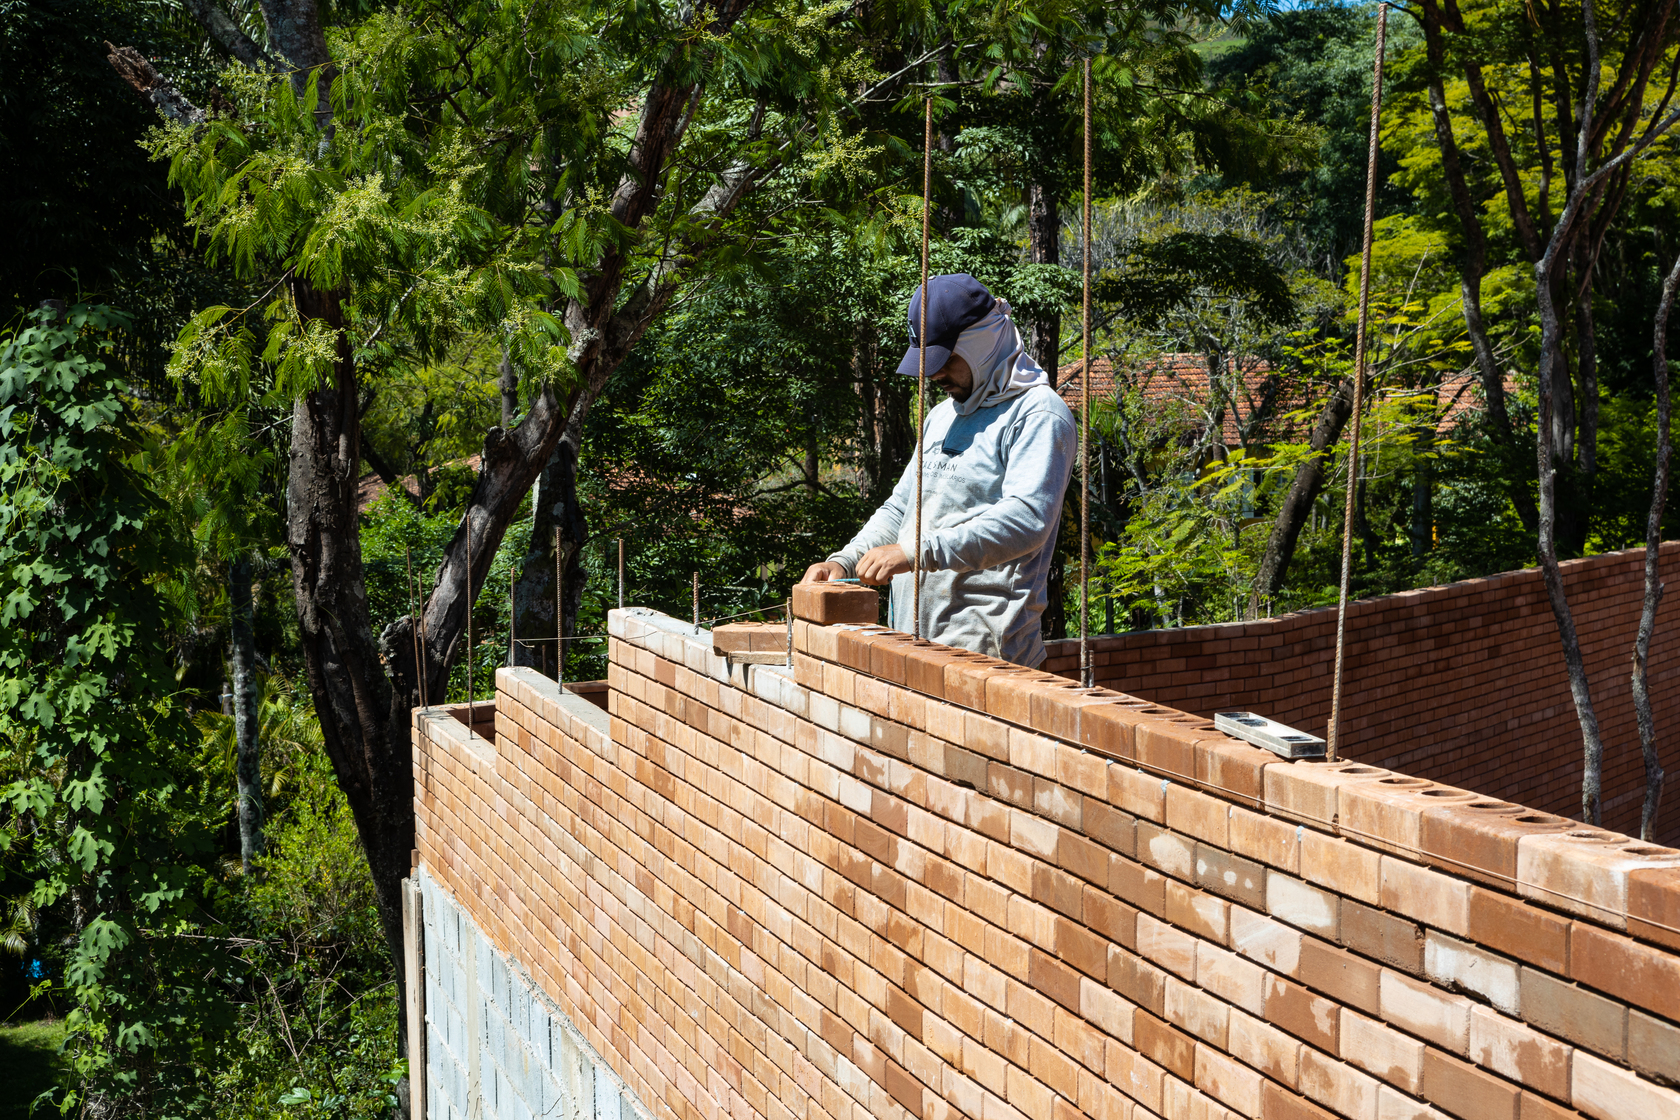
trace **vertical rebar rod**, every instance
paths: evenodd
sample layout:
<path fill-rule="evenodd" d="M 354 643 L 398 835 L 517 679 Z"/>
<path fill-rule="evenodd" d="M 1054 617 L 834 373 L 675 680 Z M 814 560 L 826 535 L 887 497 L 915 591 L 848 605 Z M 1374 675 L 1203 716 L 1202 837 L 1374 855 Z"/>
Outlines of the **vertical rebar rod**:
<path fill-rule="evenodd" d="M 694 571 L 691 575 L 692 593 L 692 606 L 693 624 L 698 630 L 700 622 L 700 602 L 698 572 Z"/>
<path fill-rule="evenodd" d="M 916 639 L 921 639 L 920 612 L 923 573 L 922 567 L 923 447 L 925 439 L 925 404 L 927 369 L 926 334 L 928 294 L 930 212 L 931 204 L 931 165 L 932 119 L 931 97 L 924 102 L 924 180 L 921 252 L 921 277 L 920 320 L 917 333 L 919 356 L 917 391 L 917 428 L 915 526 L 915 554 L 911 559 L 913 578 L 912 632 Z"/>
<path fill-rule="evenodd" d="M 554 683 L 563 683 L 566 678 L 566 582 L 566 570 L 559 560 L 559 526 L 554 526 Z"/>
<path fill-rule="evenodd" d="M 1382 98 L 1382 85 L 1388 4 L 1384 3 L 1378 9 L 1370 125 L 1356 344 L 1352 425 L 1349 450 L 1331 707 L 1327 733 L 1327 759 L 1334 762 L 1338 757 L 1345 646 L 1345 630 L 1351 566 L 1351 541 L 1356 489 L 1359 475 L 1359 456 L 1364 382 L 1366 377 L 1369 301 L 1374 215 L 1374 195 L 1376 183 Z"/>
<path fill-rule="evenodd" d="M 1092 63 L 1088 56 L 1083 65 L 1084 158 L 1082 216 L 1082 347 L 1081 408 L 1079 442 L 1080 464 L 1080 538 L 1081 542 L 1079 618 L 1080 650 L 1080 678 L 1082 686 L 1091 687 L 1093 675 L 1089 639 L 1089 583 L 1090 549 L 1089 511 L 1089 463 L 1088 459 L 1092 336 L 1091 325 L 1091 259 L 1090 255 L 1092 172 Z"/>
<path fill-rule="evenodd" d="M 624 609 L 625 595 L 625 580 L 624 541 L 620 537 L 617 542 L 618 563 L 617 567 L 618 573 L 618 606 L 620 610 Z"/>
<path fill-rule="evenodd" d="M 420 634 L 420 617 L 415 608 L 416 592 L 412 566 L 411 549 L 405 544 L 405 562 L 409 595 L 411 634 L 414 650 L 416 678 L 416 694 L 422 708 L 426 707 L 425 696 L 425 669 Z"/>
<path fill-rule="evenodd" d="M 510 623 L 508 667 L 512 668 L 517 664 L 516 657 L 516 569 L 510 565 L 509 580 Z"/>
<path fill-rule="evenodd" d="M 787 654 L 786 667 L 791 669 L 793 665 L 793 615 L 791 607 L 792 602 L 791 597 L 786 601 L 785 612 L 787 648 Z"/>
<path fill-rule="evenodd" d="M 473 683 L 473 637 L 472 632 L 473 586 L 472 547 L 471 536 L 471 513 L 469 508 L 466 519 L 467 589 L 467 616 L 466 620 L 467 640 L 467 685 L 469 710 L 467 724 L 471 732 L 475 713 Z"/>

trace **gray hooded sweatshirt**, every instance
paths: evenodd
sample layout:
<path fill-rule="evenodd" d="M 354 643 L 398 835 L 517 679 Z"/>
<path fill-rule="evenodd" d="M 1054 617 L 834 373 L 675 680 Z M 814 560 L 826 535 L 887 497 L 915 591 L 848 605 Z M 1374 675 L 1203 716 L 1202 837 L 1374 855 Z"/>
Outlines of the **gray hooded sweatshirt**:
<path fill-rule="evenodd" d="M 962 334 L 954 350 L 974 369 L 974 388 L 965 402 L 945 399 L 928 412 L 919 454 L 923 455 L 922 636 L 1036 668 L 1046 657 L 1040 630 L 1056 530 L 1078 443 L 1072 413 L 1051 387 L 1043 370 L 1026 354 L 1006 303 L 999 299 L 992 313 Z M 913 459 L 886 502 L 844 548 L 828 557 L 855 577 L 857 560 L 871 548 L 897 542 L 908 556 L 915 556 L 916 465 Z M 913 572 L 892 579 L 889 625 L 906 633 L 912 629 Z"/>

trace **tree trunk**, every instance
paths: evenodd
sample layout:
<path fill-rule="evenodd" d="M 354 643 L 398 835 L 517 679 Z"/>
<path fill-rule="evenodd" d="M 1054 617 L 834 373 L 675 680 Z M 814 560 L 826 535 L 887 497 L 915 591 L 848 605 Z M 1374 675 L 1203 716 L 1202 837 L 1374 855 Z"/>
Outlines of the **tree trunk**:
<path fill-rule="evenodd" d="M 559 634 L 568 639 L 575 637 L 587 574 L 581 563 L 582 549 L 588 538 L 587 523 L 577 497 L 577 475 L 583 424 L 581 398 L 560 440 L 538 478 L 533 493 L 533 527 L 530 547 L 522 563 L 522 574 L 516 586 L 518 634 L 537 640 L 535 644 L 516 649 L 516 664 L 537 667 L 563 681 L 561 669 L 571 641 L 547 641 L 556 636 L 555 591 L 557 528 L 563 579 Z"/>
<path fill-rule="evenodd" d="M 1548 596 L 1560 634 L 1571 691 L 1583 735 L 1582 820 L 1595 825 L 1601 824 L 1601 777 L 1603 748 L 1577 631 L 1562 582 L 1557 549 L 1557 471 L 1552 434 L 1557 427 L 1553 398 L 1560 384 L 1567 384 L 1568 374 L 1563 357 L 1562 329 L 1554 295 L 1553 276 L 1549 274 L 1556 257 L 1550 251 L 1536 271 L 1541 325 L 1537 457 L 1539 488 L 1538 554 Z"/>
<path fill-rule="evenodd" d="M 1515 470 L 1519 456 L 1505 400 L 1504 379 L 1483 319 L 1480 290 L 1486 269 L 1486 240 L 1477 203 L 1468 189 L 1445 95 L 1442 74 L 1445 56 L 1439 9 L 1431 2 L 1420 7 L 1429 68 L 1427 90 L 1434 134 L 1442 157 L 1443 174 L 1463 238 L 1459 261 L 1462 309 L 1487 407 L 1484 426 L 1517 480 L 1522 477 Z M 1526 528 L 1534 531 L 1538 513 L 1525 483 L 1513 483 L 1508 494 Z"/>
<path fill-rule="evenodd" d="M 1335 443 L 1351 414 L 1353 381 L 1349 379 L 1339 384 L 1324 405 L 1316 421 L 1309 440 L 1312 455 L 1301 463 L 1274 521 L 1256 578 L 1256 587 L 1263 596 L 1275 596 L 1281 591 L 1301 530 L 1305 527 L 1324 482 L 1328 449 Z"/>
<path fill-rule="evenodd" d="M 499 369 L 498 385 L 501 401 L 501 426 L 505 429 L 511 429 L 514 425 L 518 410 L 518 396 L 519 378 L 517 370 L 504 346 Z"/>
<path fill-rule="evenodd" d="M 1646 791 L 1642 808 L 1640 838 L 1653 842 L 1665 778 L 1656 747 L 1654 721 L 1648 685 L 1648 656 L 1658 608 L 1665 589 L 1659 578 L 1659 553 L 1671 455 L 1669 374 L 1666 353 L 1668 323 L 1680 282 L 1680 259 L 1666 277 L 1655 320 L 1653 369 L 1656 397 L 1658 428 L 1653 493 L 1648 516 L 1644 571 L 1644 596 L 1633 661 L 1632 692 L 1642 750 Z"/>
<path fill-rule="evenodd" d="M 1028 230 L 1030 260 L 1035 263 L 1060 264 L 1060 225 L 1059 202 L 1053 188 L 1040 182 L 1029 186 Z M 1027 348 L 1039 365 L 1047 371 L 1051 388 L 1057 387 L 1060 348 L 1061 316 L 1059 312 L 1046 310 L 1028 323 Z"/>
<path fill-rule="evenodd" d="M 303 321 L 319 320 L 337 334 L 337 351 L 330 380 L 295 401 L 287 499 L 287 538 L 306 674 L 328 755 L 355 819 L 373 879 L 376 905 L 399 990 L 404 985 L 400 883 L 408 873 L 414 840 L 408 689 L 393 690 L 372 635 L 359 542 L 356 491 L 361 458 L 357 372 L 344 322 L 340 294 L 317 292 L 304 281 L 293 279 L 290 290 Z M 399 1049 L 406 1054 L 406 1030 L 399 1015 Z M 432 695 L 442 696 L 442 678 Z"/>
<path fill-rule="evenodd" d="M 1596 346 L 1590 290 L 1573 302 L 1576 345 L 1575 382 L 1570 379 L 1567 364 L 1563 365 L 1556 387 L 1560 397 L 1557 406 L 1561 414 L 1567 405 L 1568 414 L 1555 421 L 1553 426 L 1567 442 L 1567 452 L 1562 444 L 1554 448 L 1554 461 L 1559 467 L 1562 482 L 1558 513 L 1558 537 L 1562 554 L 1570 557 L 1582 555 L 1589 531 L 1596 466 L 1598 400 Z"/>
<path fill-rule="evenodd" d="M 1429 422 L 1420 426 L 1413 450 L 1414 458 L 1412 515 L 1408 534 L 1415 568 L 1420 567 L 1429 552 L 1433 550 L 1434 536 L 1433 494 L 1434 461 L 1431 455 L 1435 438 L 1435 416 L 1431 412 Z"/>
<path fill-rule="evenodd" d="M 231 563 L 229 579 L 233 713 L 236 736 L 236 780 L 242 869 L 246 875 L 252 874 L 253 864 L 264 852 L 264 803 L 260 759 L 258 693 L 256 681 L 252 596 L 252 559 L 247 551 Z"/>

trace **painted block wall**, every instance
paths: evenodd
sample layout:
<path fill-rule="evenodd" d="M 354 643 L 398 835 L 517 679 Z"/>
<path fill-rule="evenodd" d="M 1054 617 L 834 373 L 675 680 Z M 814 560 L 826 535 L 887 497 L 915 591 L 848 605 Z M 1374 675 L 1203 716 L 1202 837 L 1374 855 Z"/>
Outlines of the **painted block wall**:
<path fill-rule="evenodd" d="M 1680 854 L 1581 829 L 1369 766 L 1287 763 L 1216 734 L 1203 719 L 874 628 L 796 625 L 796 668 L 732 665 L 694 628 L 648 612 L 613 612 L 607 732 L 574 715 L 551 681 L 524 669 L 499 673 L 495 742 L 453 734 L 447 713 L 416 716 L 420 864 L 561 1009 L 655 1116 L 1261 1118 L 1680 1118 Z"/>
<path fill-rule="evenodd" d="M 1343 732 L 1343 755 L 1562 815 L 1580 816 L 1581 739 L 1554 619 L 1538 568 L 1349 604 Z M 1133 632 L 1094 640 L 1094 682 L 1200 715 L 1231 709 L 1251 710 L 1322 737 L 1328 721 L 1336 621 L 1333 607 L 1238 624 Z M 1566 562 L 1562 566 L 1606 747 L 1603 773 L 1604 825 L 1637 835 L 1644 788 L 1644 771 L 1630 691 L 1631 655 L 1643 597 L 1643 549 Z M 1658 742 L 1672 767 L 1680 722 L 1680 600 L 1669 594 L 1660 606 L 1650 659 L 1650 680 Z M 1051 643 L 1046 670 L 1078 678 L 1078 642 Z M 1671 588 L 1680 576 L 1680 541 L 1661 546 L 1659 569 Z M 1657 837 L 1665 843 L 1680 843 L 1680 811 L 1670 804 Z"/>

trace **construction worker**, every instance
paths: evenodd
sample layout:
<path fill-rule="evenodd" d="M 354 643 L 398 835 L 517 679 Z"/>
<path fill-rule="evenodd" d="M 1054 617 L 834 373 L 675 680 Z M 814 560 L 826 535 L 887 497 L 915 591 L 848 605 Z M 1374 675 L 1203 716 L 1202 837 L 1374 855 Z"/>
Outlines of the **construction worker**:
<path fill-rule="evenodd" d="M 918 454 L 923 456 L 921 637 L 1035 667 L 1045 659 L 1041 622 L 1057 527 L 1078 444 L 1073 416 L 1025 348 L 1008 306 L 967 273 L 932 277 L 928 283 L 926 367 L 929 378 L 945 390 L 946 398 L 928 412 Z M 914 583 L 911 560 L 916 548 L 916 463 L 912 461 L 888 498 L 847 546 L 806 570 L 806 582 L 854 577 L 869 585 L 891 583 L 890 624 L 899 630 L 912 630 Z M 915 377 L 921 365 L 916 331 L 921 318 L 920 286 L 909 305 L 911 345 L 897 371 Z"/>

